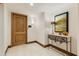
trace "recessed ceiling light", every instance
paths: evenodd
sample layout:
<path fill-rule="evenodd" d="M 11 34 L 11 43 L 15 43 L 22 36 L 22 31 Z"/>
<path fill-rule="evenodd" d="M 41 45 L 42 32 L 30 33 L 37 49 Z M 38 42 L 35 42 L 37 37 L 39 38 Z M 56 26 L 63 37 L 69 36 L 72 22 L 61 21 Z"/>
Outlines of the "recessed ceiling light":
<path fill-rule="evenodd" d="M 31 6 L 35 5 L 33 4 L 35 3 L 30 3 Z"/>

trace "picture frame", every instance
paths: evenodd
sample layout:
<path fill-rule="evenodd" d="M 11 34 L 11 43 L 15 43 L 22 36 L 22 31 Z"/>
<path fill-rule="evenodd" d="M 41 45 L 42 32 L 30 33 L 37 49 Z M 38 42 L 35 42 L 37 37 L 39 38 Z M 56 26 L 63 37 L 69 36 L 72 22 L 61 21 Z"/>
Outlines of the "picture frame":
<path fill-rule="evenodd" d="M 54 28 L 55 26 L 54 31 L 59 33 L 68 32 L 69 31 L 68 28 L 68 17 L 69 13 L 68 12 L 64 12 L 64 13 L 59 14 L 54 17 L 54 23 L 55 21 Z"/>

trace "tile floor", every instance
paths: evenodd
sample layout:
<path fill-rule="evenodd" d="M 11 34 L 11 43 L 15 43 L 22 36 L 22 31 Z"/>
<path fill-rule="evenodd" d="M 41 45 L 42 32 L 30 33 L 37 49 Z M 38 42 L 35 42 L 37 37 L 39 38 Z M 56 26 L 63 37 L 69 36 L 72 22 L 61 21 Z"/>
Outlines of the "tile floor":
<path fill-rule="evenodd" d="M 63 55 L 49 48 L 44 48 L 37 44 L 38 43 L 34 43 L 32 44 L 26 44 L 15 46 L 11 48 L 9 48 L 6 54 L 6 56 L 63 56 Z"/>

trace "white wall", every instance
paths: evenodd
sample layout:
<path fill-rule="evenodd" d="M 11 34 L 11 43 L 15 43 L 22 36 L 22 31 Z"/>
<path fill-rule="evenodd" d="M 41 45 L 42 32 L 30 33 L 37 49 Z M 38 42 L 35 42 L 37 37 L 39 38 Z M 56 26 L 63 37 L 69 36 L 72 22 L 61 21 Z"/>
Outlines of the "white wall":
<path fill-rule="evenodd" d="M 11 12 L 20 13 L 20 14 L 23 14 L 26 15 L 28 17 L 28 20 L 27 20 L 28 21 L 28 25 L 31 24 L 31 19 L 35 17 L 36 20 L 36 14 L 34 13 L 33 9 L 32 10 L 30 8 L 33 8 L 30 6 L 28 7 L 27 5 L 25 6 L 25 4 L 18 4 L 18 5 L 17 4 L 5 4 L 5 7 L 4 8 L 5 8 L 5 51 L 7 46 L 11 45 Z M 27 40 L 29 42 L 29 41 L 35 41 L 36 40 L 36 35 L 37 33 L 36 33 L 35 25 L 32 25 L 32 28 L 28 28 L 28 40 Z M 24 8 L 23 6 L 25 6 Z M 20 6 L 20 7 L 17 7 Z M 29 7 L 30 7 L 30 8 Z M 20 8 L 20 9 L 19 8 Z"/>
<path fill-rule="evenodd" d="M 77 54 L 79 57 L 79 39 L 78 39 L 77 39 Z M 78 15 L 78 22 L 77 22 L 79 25 L 79 3 L 77 7 L 78 7 L 77 11 L 78 11 L 77 15 L 78 13 L 77 17 Z M 78 33 L 77 36 L 78 37 L 76 38 L 79 38 L 79 32 Z M 77 32 L 78 30 L 79 31 L 79 27 L 77 24 L 78 27 Z"/>
<path fill-rule="evenodd" d="M 46 29 L 46 24 L 45 17 L 45 13 L 42 12 L 37 14 L 38 16 L 38 20 L 37 18 L 38 22 L 37 20 L 38 23 L 34 25 L 37 25 L 36 29 L 38 30 L 36 30 L 38 34 L 37 35 L 37 41 L 43 44 L 44 45 L 46 45 L 47 44 L 46 39 L 45 35 L 46 36 L 47 35 L 46 32 L 47 34 Z"/>
<path fill-rule="evenodd" d="M 5 46 L 5 51 L 9 44 L 10 45 L 11 44 L 10 39 L 11 41 L 11 21 L 9 17 L 11 17 L 11 15 L 7 12 L 9 12 L 7 7 L 8 6 L 4 4 L 4 36 L 5 42 L 4 40 Z"/>
<path fill-rule="evenodd" d="M 79 20 L 78 19 L 78 4 L 37 4 L 36 6 L 32 7 L 28 5 L 25 6 L 25 4 L 18 4 L 20 5 L 16 4 L 7 4 L 7 10 L 6 15 L 9 15 L 6 17 L 6 21 L 7 20 L 5 24 L 7 24 L 5 28 L 6 29 L 7 29 L 5 33 L 6 33 L 5 37 L 7 37 L 6 42 L 9 46 L 11 43 L 11 12 L 15 12 L 27 15 L 28 17 L 28 24 L 32 23 L 31 22 L 31 17 L 35 17 L 34 20 L 35 23 L 33 24 L 32 28 L 29 28 L 28 31 L 28 41 L 32 41 L 36 40 L 40 42 L 45 45 L 46 44 L 48 44 L 48 40 L 47 36 L 50 31 L 51 34 L 52 27 L 51 29 L 50 23 L 54 18 L 55 15 L 68 11 L 69 13 L 69 33 L 72 37 L 72 53 L 78 54 L 77 53 L 77 45 L 78 35 L 79 37 L 78 32 L 79 32 L 78 29 L 79 28 L 78 25 Z"/>
<path fill-rule="evenodd" d="M 37 15 L 30 15 L 28 19 L 28 25 L 32 25 L 32 27 L 30 28 L 28 28 L 28 42 L 32 41 L 36 41 L 37 37 L 38 37 L 37 30 L 37 25 L 36 27 L 37 19 Z"/>
<path fill-rule="evenodd" d="M 68 11 L 69 13 L 69 34 L 72 38 L 72 53 L 77 54 L 77 42 L 79 35 L 78 36 L 79 29 L 78 31 L 79 26 L 77 25 L 79 24 L 78 21 L 79 23 L 78 16 L 78 4 L 60 4 L 56 6 L 55 6 L 53 9 L 52 4 L 47 4 L 49 5 L 45 5 L 41 6 L 39 10 L 42 10 L 40 11 L 45 13 L 45 18 L 48 23 L 48 25 L 50 25 L 49 22 L 53 20 L 54 20 L 54 16 L 61 13 L 66 12 Z M 47 37 L 46 35 L 45 37 Z M 49 6 L 50 6 L 50 7 L 49 8 Z M 49 30 L 49 27 L 48 28 Z M 51 32 L 52 32 L 52 31 L 51 30 Z"/>
<path fill-rule="evenodd" d="M 3 56 L 5 52 L 4 49 L 4 8 L 3 4 L 0 4 L 0 57 L 2 54 Z"/>

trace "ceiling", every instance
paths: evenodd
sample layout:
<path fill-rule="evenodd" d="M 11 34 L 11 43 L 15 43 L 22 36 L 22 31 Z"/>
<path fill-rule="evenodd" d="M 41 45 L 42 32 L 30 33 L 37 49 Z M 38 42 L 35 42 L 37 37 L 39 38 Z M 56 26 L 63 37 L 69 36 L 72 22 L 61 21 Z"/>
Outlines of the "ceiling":
<path fill-rule="evenodd" d="M 34 3 L 34 6 L 31 6 L 30 3 L 6 3 L 6 4 L 8 8 L 8 9 L 13 10 L 19 12 L 17 11 L 28 12 L 33 13 L 42 12 L 49 11 L 49 8 L 52 12 L 52 10 L 56 10 L 56 8 L 61 7 L 68 6 L 72 4 L 70 3 Z"/>

